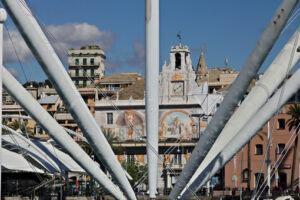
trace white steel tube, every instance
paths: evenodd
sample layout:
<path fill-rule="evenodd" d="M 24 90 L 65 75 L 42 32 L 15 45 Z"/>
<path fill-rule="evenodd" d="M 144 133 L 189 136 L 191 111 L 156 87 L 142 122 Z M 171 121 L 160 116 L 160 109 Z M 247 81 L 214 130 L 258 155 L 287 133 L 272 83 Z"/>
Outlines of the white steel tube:
<path fill-rule="evenodd" d="M 63 148 L 64 148 L 75 161 L 92 176 L 95 178 L 98 183 L 102 186 L 111 194 L 118 199 L 126 199 L 123 194 L 116 185 L 115 186 L 112 182 L 99 167 L 69 135 L 66 132 L 48 112 L 43 108 L 41 106 L 23 87 L 3 66 L 3 87 L 26 112 Z"/>
<path fill-rule="evenodd" d="M 128 199 L 135 200 L 136 198 L 133 190 L 120 164 L 100 128 L 92 115 L 72 81 L 48 40 L 24 0 L 2 0 L 2 2 L 22 35 L 25 41 L 29 47 L 51 82 L 75 121 L 76 121 L 79 127 L 93 149 L 97 157 L 98 157 L 117 183 Z"/>
<path fill-rule="evenodd" d="M 300 89 L 300 69 L 298 69 L 296 73 L 271 97 L 267 103 L 262 106 L 243 128 L 239 130 L 239 132 L 236 136 L 213 160 L 202 172 L 192 184 L 189 190 L 185 190 L 184 194 L 182 195 L 183 199 L 187 199 L 191 196 L 190 189 L 196 191 L 202 187 L 210 178 L 212 176 L 220 169 L 246 144 L 252 139 L 260 129 L 277 111 L 279 109 Z"/>
<path fill-rule="evenodd" d="M 270 152 L 271 143 L 269 142 L 271 142 L 270 137 L 270 123 L 268 120 L 267 125 L 267 135 L 268 143 L 266 143 L 270 146 L 268 146 L 267 155 L 267 178 L 268 192 L 267 190 L 269 197 L 271 194 L 271 176 L 270 178 L 271 172 L 271 167 Z"/>
<path fill-rule="evenodd" d="M 0 8 L 0 118 L 2 121 L 2 73 L 3 55 L 3 24 L 6 20 L 7 18 L 7 14 L 5 10 L 6 9 Z M 0 153 L 0 198 L 2 194 L 1 188 L 2 180 L 2 172 L 1 168 L 2 164 L 2 156 Z M 2 131 L 0 128 L 0 150 L 2 147 Z"/>
<path fill-rule="evenodd" d="M 284 79 L 286 75 L 297 63 L 300 59 L 300 53 L 296 52 L 299 45 L 300 47 L 300 41 L 299 37 L 300 33 L 300 26 L 297 31 L 293 35 L 274 60 L 268 68 L 262 77 L 254 87 L 245 99 L 237 110 L 230 119 L 222 131 L 209 152 L 189 182 L 187 186 L 194 181 L 204 168 L 206 168 L 209 164 L 225 147 L 238 133 L 238 132 L 253 116 L 267 100 Z M 291 61 L 291 55 L 293 59 Z"/>
<path fill-rule="evenodd" d="M 146 123 L 147 145 L 148 176 L 149 194 L 150 199 L 155 199 L 156 195 L 157 184 L 157 180 L 158 140 L 158 124 L 159 112 L 158 114 L 159 106 L 158 102 L 159 82 L 159 0 L 145 0 L 146 12 L 145 24 L 146 32 Z"/>
<path fill-rule="evenodd" d="M 255 47 L 249 56 L 241 71 L 233 83 L 216 113 L 201 137 L 201 140 L 197 144 L 193 151 L 191 156 L 181 173 L 180 178 L 181 181 L 176 183 L 168 199 L 176 199 L 196 171 L 203 160 L 204 159 L 224 127 L 231 116 L 237 105 L 244 95 L 250 83 L 253 79 L 277 39 L 295 7 L 298 1 L 299 0 L 284 0 L 275 13 L 275 14 L 261 36 Z"/>

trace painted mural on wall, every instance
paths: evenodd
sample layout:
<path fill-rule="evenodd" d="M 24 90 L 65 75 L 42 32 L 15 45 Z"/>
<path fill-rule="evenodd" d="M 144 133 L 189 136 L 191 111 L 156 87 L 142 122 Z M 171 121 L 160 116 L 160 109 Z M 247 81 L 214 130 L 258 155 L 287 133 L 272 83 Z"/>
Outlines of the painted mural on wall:
<path fill-rule="evenodd" d="M 186 111 L 178 110 L 176 111 L 172 111 L 168 113 L 163 117 L 161 121 L 161 125 L 159 135 L 160 137 L 171 138 L 178 138 L 187 139 L 198 136 L 197 135 L 197 128 L 193 120 Z"/>
<path fill-rule="evenodd" d="M 140 114 L 133 110 L 127 110 L 118 116 L 117 123 L 116 123 L 118 127 L 118 133 L 117 133 L 119 141 L 135 140 L 139 140 L 141 137 L 145 136 L 144 129 L 144 121 Z"/>

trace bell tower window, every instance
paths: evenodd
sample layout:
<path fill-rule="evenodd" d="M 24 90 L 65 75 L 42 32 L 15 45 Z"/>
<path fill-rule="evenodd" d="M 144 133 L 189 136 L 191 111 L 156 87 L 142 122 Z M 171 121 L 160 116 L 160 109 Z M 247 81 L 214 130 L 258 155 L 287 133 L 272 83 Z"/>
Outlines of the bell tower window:
<path fill-rule="evenodd" d="M 175 70 L 180 70 L 181 68 L 181 57 L 180 53 L 176 53 L 175 56 Z"/>

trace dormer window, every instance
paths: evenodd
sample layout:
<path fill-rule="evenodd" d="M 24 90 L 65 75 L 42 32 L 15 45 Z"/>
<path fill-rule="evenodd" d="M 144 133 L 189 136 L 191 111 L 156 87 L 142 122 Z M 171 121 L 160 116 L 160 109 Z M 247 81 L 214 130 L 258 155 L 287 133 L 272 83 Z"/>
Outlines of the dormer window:
<path fill-rule="evenodd" d="M 181 68 L 181 57 L 180 53 L 176 53 L 175 56 L 175 70 L 180 70 Z"/>

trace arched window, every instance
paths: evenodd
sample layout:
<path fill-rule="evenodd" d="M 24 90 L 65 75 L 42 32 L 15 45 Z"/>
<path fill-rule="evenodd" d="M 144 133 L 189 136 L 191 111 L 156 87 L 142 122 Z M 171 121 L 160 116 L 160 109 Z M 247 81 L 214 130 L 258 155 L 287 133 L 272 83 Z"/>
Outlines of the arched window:
<path fill-rule="evenodd" d="M 176 70 L 180 70 L 181 68 L 181 57 L 180 53 L 176 53 L 175 56 L 175 68 Z"/>
<path fill-rule="evenodd" d="M 243 181 L 246 182 L 248 181 L 249 177 L 249 171 L 247 167 L 246 169 L 244 169 L 242 174 L 243 178 Z"/>

